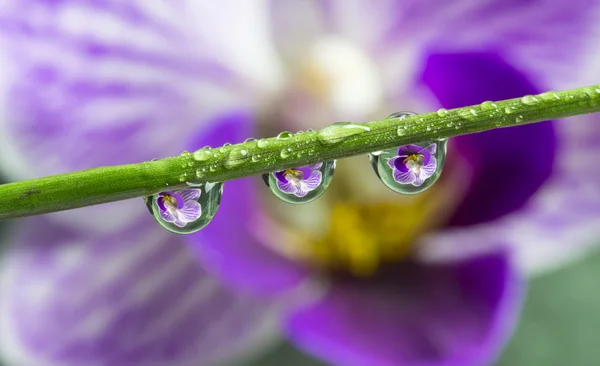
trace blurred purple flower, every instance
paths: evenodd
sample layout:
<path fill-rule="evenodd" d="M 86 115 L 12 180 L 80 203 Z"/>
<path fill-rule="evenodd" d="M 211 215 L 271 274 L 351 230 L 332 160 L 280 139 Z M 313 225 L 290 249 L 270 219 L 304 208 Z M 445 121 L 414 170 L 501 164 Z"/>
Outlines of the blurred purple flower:
<path fill-rule="evenodd" d="M 124 202 L 23 221 L 24 228 L 16 231 L 13 248 L 5 253 L 0 314 L 3 328 L 2 357 L 22 365 L 147 364 L 188 365 L 217 360 L 224 351 L 246 350 L 282 295 L 315 278 L 326 280 L 325 292 L 302 307 L 288 309 L 283 321 L 292 342 L 330 362 L 345 365 L 479 365 L 492 361 L 512 330 L 523 285 L 503 246 L 518 248 L 516 260 L 533 244 L 550 245 L 558 238 L 587 242 L 598 231 L 599 178 L 581 157 L 597 152 L 600 131 L 585 119 L 580 123 L 544 123 L 456 138 L 451 144 L 446 172 L 438 184 L 450 202 L 425 221 L 442 231 L 413 241 L 417 248 L 367 277 L 325 275 L 269 246 L 286 245 L 287 228 L 258 226 L 266 220 L 249 179 L 230 182 L 218 215 L 204 231 L 185 238 L 208 271 L 244 292 L 230 293 L 198 266 L 171 236 L 158 234 L 141 202 Z M 6 3 L 0 16 L 3 71 L 0 75 L 0 160 L 10 177 L 17 179 L 97 166 L 147 160 L 210 144 L 240 141 L 252 134 L 253 116 L 231 113 L 232 108 L 256 108 L 256 114 L 302 130 L 314 121 L 379 119 L 398 107 L 419 112 L 441 106 L 448 108 L 534 93 L 570 79 L 569 70 L 577 69 L 592 21 L 593 0 L 546 4 L 517 1 L 446 2 L 434 1 L 345 1 L 249 2 L 230 0 L 218 2 L 147 2 L 26 0 Z M 341 179 L 354 197 L 364 195 L 376 202 L 397 201 L 397 196 L 385 196 L 353 167 L 351 179 Z M 391 215 L 394 232 L 415 230 L 413 212 L 397 210 Z M 365 223 L 369 241 L 359 242 L 364 253 L 378 236 L 374 220 Z M 340 219 L 333 214 L 329 217 L 350 232 L 362 224 Z M 62 264 L 61 254 L 81 251 L 85 254 Z M 536 143 L 525 160 L 521 150 L 505 147 L 530 145 Z M 215 294 L 187 286 L 209 282 Z M 121 271 L 111 271 L 108 264 L 122 260 Z M 169 265 L 174 253 L 187 265 Z M 193 131 L 199 135 L 191 141 L 181 140 Z M 147 323 L 164 316 L 166 325 Z M 575 190 L 586 192 L 585 198 L 570 195 Z M 310 208 L 318 218 L 318 200 Z M 66 297 L 50 287 L 74 294 Z M 156 253 L 146 246 L 156 241 Z M 249 289 L 261 298 L 248 297 Z"/>

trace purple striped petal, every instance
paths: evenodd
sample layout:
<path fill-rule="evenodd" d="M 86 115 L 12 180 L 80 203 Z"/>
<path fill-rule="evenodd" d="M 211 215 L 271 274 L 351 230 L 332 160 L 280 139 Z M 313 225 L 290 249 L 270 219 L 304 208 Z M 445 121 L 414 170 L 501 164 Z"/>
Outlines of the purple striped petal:
<path fill-rule="evenodd" d="M 474 172 L 471 188 L 451 221 L 452 225 L 470 225 L 495 219 L 522 207 L 550 176 L 555 159 L 556 139 L 552 123 L 548 122 L 507 129 L 498 129 L 478 134 L 462 136 L 454 139 L 454 148 L 468 161 Z M 486 53 L 430 55 L 423 76 L 423 80 L 445 108 L 452 108 L 480 103 L 486 100 L 498 100 L 521 96 L 538 92 L 528 78 L 497 55 Z M 535 148 L 529 149 L 525 159 L 521 150 L 509 146 L 528 146 L 535 143 Z M 503 179 L 497 179 L 501 172 Z"/>
<path fill-rule="evenodd" d="M 201 216 L 201 206 L 199 202 L 193 201 L 187 201 L 184 206 L 180 211 L 180 216 L 182 220 L 188 223 L 195 221 Z"/>
<path fill-rule="evenodd" d="M 0 352 L 3 363 L 14 365 L 52 365 L 75 366 L 98 365 L 128 366 L 133 365 L 181 366 L 207 364 L 229 358 L 239 352 L 252 349 L 273 330 L 271 305 L 263 300 L 253 299 L 226 289 L 214 278 L 207 274 L 180 241 L 180 237 L 171 235 L 152 222 L 150 217 L 124 231 L 102 236 L 63 229 L 40 217 L 21 222 L 29 229 L 19 231 L 13 239 L 14 245 L 3 253 L 1 271 L 0 319 L 2 338 Z"/>
<path fill-rule="evenodd" d="M 498 252 L 444 265 L 428 265 L 417 263 L 405 263 L 385 274 L 385 277 L 357 282 L 352 281 L 336 284 L 327 297 L 313 305 L 299 310 L 290 316 L 287 329 L 290 338 L 295 344 L 333 364 L 353 366 L 357 365 L 384 366 L 400 365 L 413 366 L 429 365 L 458 366 L 477 366 L 487 364 L 493 361 L 504 344 L 514 325 L 521 298 L 522 284 L 505 254 Z"/>
<path fill-rule="evenodd" d="M 277 186 L 279 190 L 285 193 L 290 194 L 295 194 L 297 191 L 297 187 L 291 183 L 282 183 L 279 181 L 277 181 Z"/>
<path fill-rule="evenodd" d="M 394 180 L 395 180 L 400 183 L 405 184 L 409 184 L 414 183 L 416 179 L 416 175 L 411 171 L 402 172 L 402 171 L 395 169 L 393 172 Z"/>
<path fill-rule="evenodd" d="M 600 178 L 595 157 L 600 156 L 600 119 L 595 115 L 556 121 L 558 154 L 553 173 L 544 186 L 530 200 L 522 209 L 497 220 L 472 227 L 454 228 L 428 237 L 418 247 L 422 249 L 425 256 L 438 259 L 469 256 L 473 253 L 492 249 L 498 240 L 509 244 L 523 273 L 533 274 L 548 271 L 580 257 L 597 246 L 600 233 Z"/>
<path fill-rule="evenodd" d="M 195 201 L 199 199 L 201 194 L 201 190 L 197 189 L 186 189 L 184 190 L 178 191 L 177 194 L 185 201 L 183 202 L 191 201 Z"/>
<path fill-rule="evenodd" d="M 165 1 L 149 2 L 84 1 L 8 0 L 3 3 L 0 15 L 0 63 L 8 78 L 3 77 L 0 86 L 0 162 L 9 179 L 23 179 L 100 166 L 138 162 L 179 154 L 185 146 L 184 136 L 203 124 L 203 119 L 231 104 L 231 100 L 241 97 L 239 83 L 232 85 L 232 80 L 241 80 L 228 65 L 220 62 L 223 50 L 203 36 L 203 30 L 220 22 L 207 22 L 213 16 L 197 10 L 197 2 L 187 1 L 175 5 Z M 115 205 L 90 208 L 51 215 L 57 221 L 98 231 L 118 229 L 145 213 L 134 200 Z M 242 34 L 229 28 L 231 38 Z"/>
<path fill-rule="evenodd" d="M 309 178 L 302 181 L 301 185 L 305 190 L 310 191 L 314 190 L 314 189 L 318 188 L 322 181 L 322 174 L 320 171 L 316 170 L 312 172 L 312 173 Z"/>
<path fill-rule="evenodd" d="M 309 273 L 306 269 L 268 248 L 258 239 L 258 234 L 269 229 L 263 226 L 264 213 L 257 199 L 258 192 L 251 179 L 240 179 L 227 182 L 218 213 L 208 226 L 199 232 L 185 237 L 191 248 L 205 264 L 206 268 L 230 285 L 266 295 L 277 294 L 302 284 Z M 190 146 L 220 145 L 226 142 L 241 141 L 252 134 L 254 120 L 252 116 L 244 112 L 237 112 L 222 116 L 189 142 Z"/>

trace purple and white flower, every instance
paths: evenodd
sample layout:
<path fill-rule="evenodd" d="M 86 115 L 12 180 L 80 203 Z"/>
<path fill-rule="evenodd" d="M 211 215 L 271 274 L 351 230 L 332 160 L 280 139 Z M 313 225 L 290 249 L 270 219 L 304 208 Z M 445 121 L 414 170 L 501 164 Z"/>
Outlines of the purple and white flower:
<path fill-rule="evenodd" d="M 399 147 L 398 152 L 398 156 L 389 159 L 387 163 L 389 167 L 393 169 L 393 176 L 395 181 L 402 184 L 411 184 L 415 186 L 421 186 L 425 180 L 432 176 L 435 172 L 437 167 L 437 161 L 434 156 L 437 148 L 435 143 L 424 148 L 417 145 L 410 144 Z"/>
<path fill-rule="evenodd" d="M 600 152 L 600 130 L 595 116 L 586 116 L 576 123 L 544 123 L 455 137 L 443 178 L 437 184 L 440 199 L 457 200 L 433 226 L 430 215 L 419 220 L 434 237 L 414 237 L 415 252 L 439 257 L 441 247 L 460 258 L 448 261 L 415 256 L 391 263 L 391 268 L 368 278 L 331 276 L 277 250 L 300 230 L 299 222 L 285 233 L 259 223 L 265 213 L 250 180 L 233 180 L 214 221 L 199 234 L 171 236 L 155 224 L 136 200 L 53 214 L 23 222 L 23 230 L 14 230 L 14 246 L 3 252 L 0 301 L 1 363 L 21 365 L 67 366 L 147 364 L 177 366 L 202 365 L 255 347 L 262 330 L 273 331 L 268 311 L 285 308 L 272 299 L 317 278 L 327 285 L 322 298 L 306 296 L 311 306 L 286 308 L 278 319 L 291 342 L 332 364 L 381 366 L 448 365 L 477 366 L 493 362 L 515 323 L 523 286 L 521 275 L 531 262 L 528 256 L 547 261 L 547 248 L 556 248 L 555 258 L 598 240 L 600 176 L 591 158 Z M 536 2 L 488 0 L 453 3 L 437 0 L 380 1 L 191 1 L 107 1 L 5 0 L 0 15 L 0 115 L 0 163 L 10 180 L 164 157 L 207 144 L 214 146 L 256 135 L 254 116 L 279 131 L 314 127 L 315 121 L 368 121 L 394 109 L 435 110 L 533 94 L 543 89 L 575 87 L 575 71 L 591 82 L 584 45 L 592 44 L 590 28 L 597 26 L 597 0 L 552 1 L 542 8 Z M 374 176 L 376 189 L 363 179 L 338 179 L 350 194 L 337 198 L 339 208 L 359 197 L 376 204 L 402 198 L 385 194 Z M 502 244 L 516 250 L 488 255 L 459 255 L 466 245 L 481 248 Z M 409 210 L 395 210 L 390 217 L 391 227 L 413 217 Z M 363 230 L 364 238 L 376 244 L 376 219 Z M 525 160 L 519 150 L 506 149 L 507 144 L 522 146 L 537 142 Z M 364 222 L 340 219 L 343 229 L 355 229 Z M 198 132 L 203 140 L 192 143 L 181 138 Z M 346 177 L 341 163 L 340 177 L 356 178 L 354 165 Z M 224 288 L 224 284 L 245 289 L 236 293 Z M 313 206 L 317 219 L 327 214 Z M 358 239 L 357 249 L 369 248 Z M 513 256 L 523 268 L 514 267 Z"/>
<path fill-rule="evenodd" d="M 291 194 L 299 197 L 303 197 L 320 186 L 322 182 L 322 174 L 320 170 L 323 164 L 324 163 L 319 163 L 311 165 L 296 168 L 287 169 L 273 173 L 273 174 L 277 180 L 277 186 L 279 190 L 287 194 Z"/>
<path fill-rule="evenodd" d="M 186 189 L 177 192 L 169 191 L 159 193 L 156 199 L 157 206 L 159 207 L 159 214 L 162 219 L 167 222 L 172 223 L 181 228 L 185 227 L 188 223 L 196 221 L 202 215 L 202 209 L 200 203 L 196 201 L 200 198 L 201 192 L 199 189 Z"/>

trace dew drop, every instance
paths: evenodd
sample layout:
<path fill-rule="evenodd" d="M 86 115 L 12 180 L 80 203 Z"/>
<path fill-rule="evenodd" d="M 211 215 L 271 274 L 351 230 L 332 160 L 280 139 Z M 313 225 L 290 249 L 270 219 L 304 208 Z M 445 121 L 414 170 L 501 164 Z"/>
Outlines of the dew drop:
<path fill-rule="evenodd" d="M 444 117 L 448 116 L 449 113 L 448 110 L 444 108 L 440 108 L 439 110 L 438 108 L 437 115 L 440 117 Z"/>
<path fill-rule="evenodd" d="M 188 157 L 190 156 L 190 152 L 186 151 L 183 151 L 180 155 L 184 157 Z"/>
<path fill-rule="evenodd" d="M 252 142 L 256 141 L 256 139 L 251 137 L 249 139 L 248 137 L 245 141 L 244 139 L 244 143 Z"/>
<path fill-rule="evenodd" d="M 231 169 L 245 163 L 251 159 L 249 155 L 248 150 L 240 146 L 236 146 L 231 149 L 227 158 L 224 163 L 224 166 L 229 169 Z"/>
<path fill-rule="evenodd" d="M 400 146 L 402 147 L 385 150 L 376 154 L 369 154 L 368 157 L 375 172 L 384 185 L 397 193 L 408 194 L 416 194 L 424 191 L 433 185 L 438 179 L 442 172 L 446 157 L 447 145 L 447 140 L 438 140 L 426 142 Z"/>
<path fill-rule="evenodd" d="M 335 168 L 335 161 L 326 161 L 326 162 L 282 170 L 277 172 L 264 174 L 263 179 L 274 195 L 286 202 L 296 204 L 301 204 L 310 202 L 321 196 L 325 191 L 332 180 Z"/>
<path fill-rule="evenodd" d="M 512 107 L 506 107 L 504 111 L 505 111 L 506 114 L 511 114 L 515 112 L 516 110 L 516 108 Z"/>
<path fill-rule="evenodd" d="M 345 122 L 339 122 L 328 126 L 318 132 L 317 138 L 322 144 L 329 145 L 334 145 L 342 142 L 346 140 L 350 137 L 354 135 L 370 131 L 370 127 L 360 124 Z"/>
<path fill-rule="evenodd" d="M 254 154 L 256 155 L 252 155 L 251 160 L 253 162 L 257 162 L 261 160 L 261 155 L 259 154 Z"/>
<path fill-rule="evenodd" d="M 561 99 L 559 95 L 555 92 L 549 91 L 551 92 L 546 92 L 539 95 L 543 100 L 550 101 L 556 101 Z"/>
<path fill-rule="evenodd" d="M 461 110 L 459 113 L 459 117 L 463 118 L 461 119 L 471 120 L 475 120 L 477 117 L 477 112 L 476 110 L 471 108 L 472 109 L 465 110 Z"/>
<path fill-rule="evenodd" d="M 293 135 L 292 133 L 288 131 L 283 131 L 285 132 L 282 132 L 277 135 L 277 139 L 284 140 L 289 139 L 294 136 Z"/>
<path fill-rule="evenodd" d="M 223 183 L 206 183 L 191 188 L 179 190 L 161 192 L 155 195 L 143 197 L 147 207 L 154 218 L 161 226 L 171 232 L 179 234 L 189 234 L 197 232 L 208 225 L 215 215 L 217 211 L 222 197 Z"/>
<path fill-rule="evenodd" d="M 482 111 L 491 111 L 498 110 L 498 108 L 497 104 L 491 101 L 485 101 L 479 105 Z"/>
<path fill-rule="evenodd" d="M 531 95 L 527 95 L 521 98 L 521 102 L 526 105 L 534 105 L 538 103 L 539 101 L 535 96 Z"/>
<path fill-rule="evenodd" d="M 217 171 L 217 167 L 218 169 L 217 165 L 213 164 L 209 166 L 209 170 L 210 172 L 214 172 Z"/>
<path fill-rule="evenodd" d="M 518 115 L 515 119 L 515 122 L 518 123 L 519 123 L 524 121 L 524 117 L 522 115 Z"/>
<path fill-rule="evenodd" d="M 269 142 L 267 139 L 262 138 L 257 141 L 257 146 L 260 148 L 264 148 L 268 146 Z"/>
<path fill-rule="evenodd" d="M 292 151 L 292 149 L 290 148 L 285 148 L 281 150 L 280 154 L 281 158 L 285 159 L 289 157 L 291 155 Z"/>

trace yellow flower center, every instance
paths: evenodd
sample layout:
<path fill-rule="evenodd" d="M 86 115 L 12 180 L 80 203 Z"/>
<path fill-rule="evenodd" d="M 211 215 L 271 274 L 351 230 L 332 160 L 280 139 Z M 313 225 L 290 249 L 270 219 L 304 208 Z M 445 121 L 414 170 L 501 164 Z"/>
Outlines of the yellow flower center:
<path fill-rule="evenodd" d="M 387 190 L 374 175 L 355 175 L 360 161 L 352 158 L 350 164 L 342 164 L 330 189 L 330 194 L 310 205 L 296 206 L 291 211 L 289 205 L 282 204 L 281 211 L 273 206 L 279 230 L 267 244 L 287 256 L 328 272 L 349 272 L 356 276 L 370 276 L 382 265 L 399 261 L 410 255 L 419 238 L 446 222 L 461 198 L 466 186 L 460 176 L 461 171 L 450 172 L 439 182 L 426 191 L 417 195 L 400 195 Z"/>

